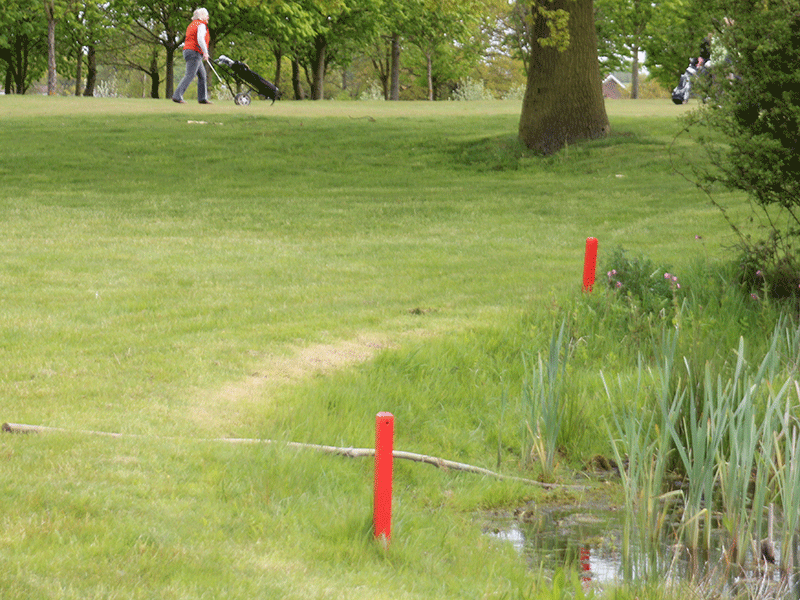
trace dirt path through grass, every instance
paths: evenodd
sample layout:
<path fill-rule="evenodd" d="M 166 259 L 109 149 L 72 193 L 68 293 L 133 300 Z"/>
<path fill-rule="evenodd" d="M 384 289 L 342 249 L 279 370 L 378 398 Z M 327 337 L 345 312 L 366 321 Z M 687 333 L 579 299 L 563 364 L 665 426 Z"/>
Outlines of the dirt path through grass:
<path fill-rule="evenodd" d="M 348 367 L 364 363 L 374 358 L 380 351 L 397 345 L 397 339 L 387 334 L 363 333 L 351 339 L 292 348 L 287 354 L 270 354 L 251 374 L 240 380 L 231 382 L 218 389 L 204 391 L 197 395 L 196 404 L 190 407 L 192 422 L 204 429 L 223 430 L 223 435 L 241 436 L 250 429 L 254 420 L 261 422 L 261 417 L 271 404 L 276 393 L 283 387 L 295 385 L 312 377 L 323 376 Z"/>

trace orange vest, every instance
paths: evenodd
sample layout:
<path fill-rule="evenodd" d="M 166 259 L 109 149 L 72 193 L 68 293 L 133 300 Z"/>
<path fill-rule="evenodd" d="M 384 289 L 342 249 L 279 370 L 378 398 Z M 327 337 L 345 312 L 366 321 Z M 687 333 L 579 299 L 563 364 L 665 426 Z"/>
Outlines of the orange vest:
<path fill-rule="evenodd" d="M 200 24 L 202 23 L 206 25 L 206 32 L 205 39 L 207 49 L 210 43 L 210 33 L 207 25 L 205 22 L 198 20 L 194 20 L 189 25 L 187 29 L 185 38 L 184 49 L 195 51 L 202 54 L 202 50 L 197 40 L 197 31 Z"/>

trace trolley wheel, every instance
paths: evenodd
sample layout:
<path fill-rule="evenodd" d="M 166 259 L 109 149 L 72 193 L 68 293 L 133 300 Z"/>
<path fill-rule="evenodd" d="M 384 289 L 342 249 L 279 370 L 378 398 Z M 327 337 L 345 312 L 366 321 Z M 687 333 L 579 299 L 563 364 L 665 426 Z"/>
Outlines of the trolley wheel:
<path fill-rule="evenodd" d="M 243 106 L 247 106 L 251 103 L 251 99 L 249 94 L 244 93 L 240 93 L 235 96 L 234 100 L 235 104 Z"/>

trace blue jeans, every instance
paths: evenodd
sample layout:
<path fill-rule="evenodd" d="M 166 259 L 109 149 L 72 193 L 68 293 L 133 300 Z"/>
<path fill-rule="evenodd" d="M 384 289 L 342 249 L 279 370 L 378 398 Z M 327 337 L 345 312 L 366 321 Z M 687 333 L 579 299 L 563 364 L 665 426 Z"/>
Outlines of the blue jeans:
<path fill-rule="evenodd" d="M 186 62 L 186 72 L 183 78 L 180 82 L 173 96 L 174 100 L 181 100 L 188 87 L 196 75 L 198 79 L 198 101 L 205 101 L 208 99 L 207 94 L 207 78 L 206 71 L 204 67 L 202 54 L 192 50 L 184 50 L 183 55 Z"/>

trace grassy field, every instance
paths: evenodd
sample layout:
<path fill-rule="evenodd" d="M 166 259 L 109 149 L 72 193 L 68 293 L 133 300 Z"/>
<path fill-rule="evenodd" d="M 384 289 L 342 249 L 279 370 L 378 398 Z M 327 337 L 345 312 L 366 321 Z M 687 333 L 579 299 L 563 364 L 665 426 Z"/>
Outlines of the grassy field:
<path fill-rule="evenodd" d="M 241 445 L 203 439 L 260 437 L 366 448 L 374 441 L 374 414 L 384 410 L 396 414 L 396 448 L 467 462 L 520 474 L 497 411 L 504 390 L 518 394 L 522 354 L 543 349 L 551 336 L 554 307 L 575 302 L 580 293 L 585 238 L 598 237 L 602 262 L 611 248 L 622 246 L 680 271 L 730 255 L 731 231 L 708 201 L 683 175 L 700 156 L 678 133 L 682 108 L 663 101 L 608 102 L 613 134 L 607 140 L 575 145 L 548 159 L 530 156 L 516 143 L 519 103 L 292 103 L 197 106 L 152 101 L 0 96 L 0 295 L 0 421 L 130 434 L 117 439 L 75 433 L 0 437 L 0 586 L 3 598 L 462 598 L 529 597 L 549 589 L 512 549 L 482 536 L 473 514 L 479 509 L 543 499 L 537 487 L 397 463 L 393 543 L 386 552 L 370 539 L 372 461 L 343 459 L 271 445 Z M 578 454 L 610 451 L 599 442 L 584 441 Z"/>

